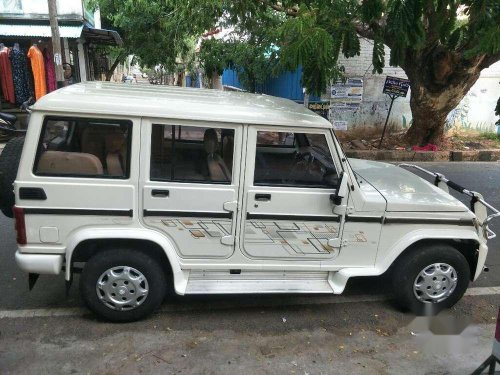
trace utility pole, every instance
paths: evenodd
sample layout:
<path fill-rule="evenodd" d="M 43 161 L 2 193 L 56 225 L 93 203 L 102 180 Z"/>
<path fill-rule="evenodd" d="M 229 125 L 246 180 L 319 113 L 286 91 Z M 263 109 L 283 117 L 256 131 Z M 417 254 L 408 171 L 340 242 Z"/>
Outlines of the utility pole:
<path fill-rule="evenodd" d="M 64 86 L 64 73 L 62 65 L 61 42 L 58 23 L 57 14 L 57 5 L 56 0 L 48 0 L 48 6 L 50 23 L 51 29 L 54 60 L 55 71 L 57 84 L 57 88 L 60 88 Z"/>

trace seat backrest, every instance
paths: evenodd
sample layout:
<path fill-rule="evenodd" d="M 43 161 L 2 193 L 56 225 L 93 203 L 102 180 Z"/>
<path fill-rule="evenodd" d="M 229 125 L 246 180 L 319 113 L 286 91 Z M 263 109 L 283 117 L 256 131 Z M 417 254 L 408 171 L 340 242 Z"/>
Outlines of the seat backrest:
<path fill-rule="evenodd" d="M 105 141 L 106 165 L 107 170 L 107 174 L 111 176 L 123 176 L 125 166 L 122 164 L 126 161 L 124 153 L 125 139 L 124 133 L 119 132 L 106 134 Z"/>
<path fill-rule="evenodd" d="M 106 132 L 105 128 L 101 126 L 85 126 L 82 131 L 81 136 L 81 151 L 84 153 L 88 153 L 97 156 L 102 163 L 105 159 L 104 140 Z"/>
<path fill-rule="evenodd" d="M 57 151 L 45 151 L 40 158 L 37 167 L 37 172 L 42 173 L 68 175 L 103 175 L 103 170 L 102 164 L 97 156 L 86 153 L 81 153 Z"/>
<path fill-rule="evenodd" d="M 223 142 L 223 159 L 225 164 L 229 171 L 232 171 L 233 162 L 234 146 L 234 140 L 233 136 L 225 136 Z"/>
<path fill-rule="evenodd" d="M 217 153 L 219 143 L 216 131 L 213 129 L 206 129 L 204 135 L 204 147 L 207 154 L 207 163 L 209 175 L 211 181 L 231 181 L 231 173 L 226 166 L 223 159 Z"/>

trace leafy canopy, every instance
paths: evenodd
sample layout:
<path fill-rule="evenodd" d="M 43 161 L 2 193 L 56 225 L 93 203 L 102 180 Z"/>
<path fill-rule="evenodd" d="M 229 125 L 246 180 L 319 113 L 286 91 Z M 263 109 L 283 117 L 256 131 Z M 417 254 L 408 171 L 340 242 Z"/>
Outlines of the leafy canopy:
<path fill-rule="evenodd" d="M 481 62 L 486 65 L 500 60 L 500 1 L 496 0 L 313 0 L 294 1 L 252 0 L 96 0 L 113 27 L 121 29 L 127 47 L 147 65 L 163 64 L 172 67 L 177 57 L 187 55 L 196 39 L 208 30 L 221 26 L 234 29 L 233 35 L 224 40 L 207 40 L 203 42 L 199 58 L 206 71 L 220 71 L 231 65 L 236 68 L 245 86 L 252 88 L 262 80 L 262 73 L 275 72 L 279 69 L 293 69 L 303 65 L 303 84 L 310 93 L 320 94 L 329 82 L 342 76 L 343 69 L 337 65 L 340 54 L 348 58 L 360 54 L 360 35 L 373 41 L 373 72 L 381 73 L 385 62 L 384 44 L 391 48 L 389 64 L 405 69 L 415 63 L 415 59 L 438 47 L 460 66 L 472 66 Z"/>

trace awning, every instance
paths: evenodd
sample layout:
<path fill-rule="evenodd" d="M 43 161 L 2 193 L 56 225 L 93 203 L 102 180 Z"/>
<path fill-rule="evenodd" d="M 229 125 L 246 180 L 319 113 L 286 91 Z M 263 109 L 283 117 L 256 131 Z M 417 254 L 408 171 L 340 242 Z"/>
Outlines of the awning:
<path fill-rule="evenodd" d="M 49 25 L 40 25 L 18 24 L 0 24 L 0 36 L 10 36 L 33 37 L 42 37 L 51 38 L 51 29 Z M 83 26 L 79 25 L 80 26 L 59 26 L 59 30 L 61 38 L 80 38 L 82 34 Z"/>
<path fill-rule="evenodd" d="M 113 30 L 97 29 L 81 25 L 71 26 L 63 25 L 59 25 L 59 30 L 61 38 L 84 38 L 89 42 L 96 44 L 118 45 L 122 45 L 123 42 L 119 34 Z M 50 25 L 11 24 L 0 24 L 0 37 L 4 36 L 21 37 L 38 37 L 51 38 L 51 30 Z"/>
<path fill-rule="evenodd" d="M 92 27 L 85 26 L 82 33 L 82 37 L 84 37 L 87 42 L 91 42 L 96 44 L 100 44 L 115 45 L 122 46 L 123 42 L 120 36 L 117 31 L 111 30 L 91 28 Z"/>

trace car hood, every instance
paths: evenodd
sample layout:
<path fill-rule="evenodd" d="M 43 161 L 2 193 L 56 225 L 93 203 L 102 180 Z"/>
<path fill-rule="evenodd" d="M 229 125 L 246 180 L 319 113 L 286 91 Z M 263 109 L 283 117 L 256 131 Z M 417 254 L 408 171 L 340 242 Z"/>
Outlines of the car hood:
<path fill-rule="evenodd" d="M 458 200 L 439 188 L 411 172 L 391 164 L 373 161 L 354 159 L 349 159 L 350 164 L 357 175 L 377 189 L 387 201 L 387 211 L 436 212 L 449 212 L 466 211 L 469 209 Z"/>

